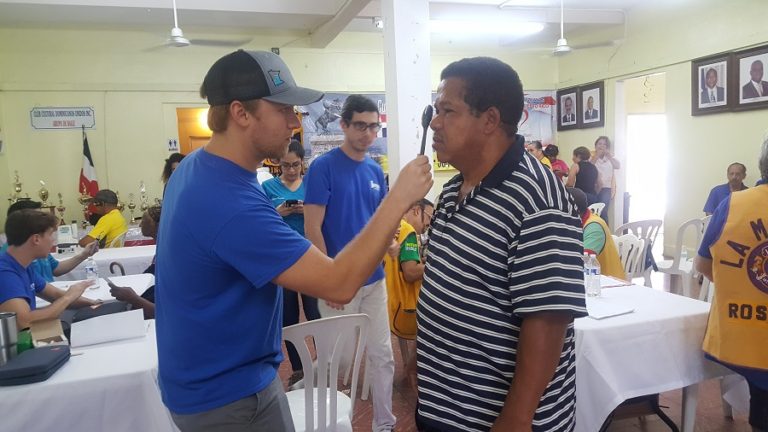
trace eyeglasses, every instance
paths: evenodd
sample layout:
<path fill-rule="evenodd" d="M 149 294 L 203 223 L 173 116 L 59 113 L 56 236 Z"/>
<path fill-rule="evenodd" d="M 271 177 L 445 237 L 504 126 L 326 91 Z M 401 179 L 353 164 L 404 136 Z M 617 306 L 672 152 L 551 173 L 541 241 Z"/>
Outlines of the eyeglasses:
<path fill-rule="evenodd" d="M 363 132 L 367 130 L 374 132 L 378 132 L 382 129 L 382 125 L 378 122 L 374 123 L 368 123 L 360 121 L 356 121 L 351 123 L 351 125 L 354 129 L 358 131 Z"/>
<path fill-rule="evenodd" d="M 428 212 L 425 210 L 423 210 L 422 213 L 422 217 L 426 217 L 427 220 L 431 220 L 433 217 L 434 216 L 434 212 Z"/>
<path fill-rule="evenodd" d="M 286 170 L 289 169 L 297 169 L 301 167 L 302 163 L 301 161 L 296 161 L 298 162 L 290 163 L 282 163 L 280 164 L 281 168 Z"/>

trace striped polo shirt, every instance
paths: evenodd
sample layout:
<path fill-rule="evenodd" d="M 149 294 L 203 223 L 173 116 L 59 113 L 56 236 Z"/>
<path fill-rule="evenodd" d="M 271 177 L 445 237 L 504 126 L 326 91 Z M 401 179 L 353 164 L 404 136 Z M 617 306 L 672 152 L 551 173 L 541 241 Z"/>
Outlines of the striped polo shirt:
<path fill-rule="evenodd" d="M 568 311 L 575 317 L 586 316 L 583 273 L 581 224 L 569 195 L 553 173 L 523 149 L 523 138 L 518 135 L 515 142 L 488 175 L 459 204 L 458 195 L 463 179 L 459 174 L 444 186 L 430 231 L 426 268 L 418 305 L 418 421 L 428 429 L 444 431 L 481 431 L 489 429 L 500 413 L 515 373 L 516 353 L 521 325 L 526 314 L 544 311 Z M 575 416 L 575 363 L 574 330 L 572 322 L 568 327 L 555 375 L 545 390 L 534 418 L 533 431 L 569 431 L 573 429 Z"/>

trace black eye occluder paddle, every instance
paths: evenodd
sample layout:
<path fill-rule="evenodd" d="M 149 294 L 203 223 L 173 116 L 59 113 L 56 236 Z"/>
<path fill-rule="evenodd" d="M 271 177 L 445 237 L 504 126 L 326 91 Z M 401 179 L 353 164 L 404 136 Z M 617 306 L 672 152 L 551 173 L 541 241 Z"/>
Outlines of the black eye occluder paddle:
<path fill-rule="evenodd" d="M 433 116 L 433 109 L 432 105 L 427 105 L 424 110 L 421 121 L 423 129 L 423 133 L 422 138 L 420 151 L 419 155 L 424 155 L 425 153 L 427 130 L 429 126 Z"/>

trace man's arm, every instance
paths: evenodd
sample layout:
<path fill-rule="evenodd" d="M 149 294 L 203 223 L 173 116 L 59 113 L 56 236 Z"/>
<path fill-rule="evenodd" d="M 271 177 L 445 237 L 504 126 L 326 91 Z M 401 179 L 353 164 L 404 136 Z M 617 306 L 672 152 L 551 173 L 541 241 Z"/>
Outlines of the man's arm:
<path fill-rule="evenodd" d="M 41 297 L 48 300 L 47 296 L 52 300 L 50 305 L 39 309 L 31 310 L 26 300 L 19 298 L 10 299 L 0 304 L 0 311 L 5 312 L 12 312 L 16 313 L 17 325 L 19 329 L 28 328 L 32 322 L 49 319 L 58 318 L 65 309 L 79 298 L 83 292 L 91 283 L 89 280 L 73 285 L 65 292 L 58 293 L 55 297 L 50 296 L 51 292 L 45 294 L 49 287 L 58 290 L 49 283 L 40 295 Z"/>
<path fill-rule="evenodd" d="M 323 253 L 327 255 L 327 250 L 322 231 L 322 226 L 324 219 L 326 210 L 326 206 L 311 204 L 304 204 L 304 218 L 305 236 L 311 243 Z"/>
<path fill-rule="evenodd" d="M 95 238 L 90 236 L 90 234 L 89 234 L 80 239 L 78 243 L 80 247 L 85 247 L 91 243 L 95 242 L 98 240 Z"/>
<path fill-rule="evenodd" d="M 81 253 L 73 257 L 66 260 L 60 261 L 58 265 L 53 271 L 53 276 L 61 276 L 70 272 L 86 259 L 95 254 L 98 250 L 98 243 L 91 241 L 86 245 Z"/>
<path fill-rule="evenodd" d="M 711 258 L 707 258 L 700 255 L 697 255 L 694 260 L 695 269 L 706 277 L 711 281 L 713 281 L 713 262 Z"/>
<path fill-rule="evenodd" d="M 72 285 L 67 291 L 62 290 L 51 284 L 46 284 L 45 288 L 37 295 L 40 297 L 52 303 L 66 295 L 66 293 L 73 289 L 78 290 L 80 286 L 83 286 L 83 293 L 85 288 L 93 285 L 95 281 L 88 280 L 86 281 L 82 281 Z M 82 293 L 70 302 L 66 308 L 77 308 L 91 306 L 102 303 L 100 302 L 82 297 Z"/>
<path fill-rule="evenodd" d="M 401 267 L 405 281 L 409 283 L 414 283 L 422 280 L 423 278 L 425 265 L 418 262 L 412 261 L 401 262 Z"/>
<path fill-rule="evenodd" d="M 295 291 L 330 301 L 344 304 L 349 302 L 365 282 L 384 256 L 403 214 L 411 207 L 412 203 L 426 195 L 433 183 L 428 159 L 424 156 L 419 156 L 403 168 L 395 184 L 366 226 L 335 258 L 331 259 L 316 247 L 311 246 L 298 261 L 274 279 L 275 283 Z M 305 223 L 308 210 L 310 206 L 305 204 Z"/>
<path fill-rule="evenodd" d="M 494 432 L 512 432 L 523 431 L 530 432 L 534 415 L 543 394 L 555 373 L 563 347 L 566 330 L 573 318 L 569 312 L 541 312 L 526 315 L 522 323 L 517 353 L 517 363 L 514 377 L 501 412 L 490 430 Z"/>

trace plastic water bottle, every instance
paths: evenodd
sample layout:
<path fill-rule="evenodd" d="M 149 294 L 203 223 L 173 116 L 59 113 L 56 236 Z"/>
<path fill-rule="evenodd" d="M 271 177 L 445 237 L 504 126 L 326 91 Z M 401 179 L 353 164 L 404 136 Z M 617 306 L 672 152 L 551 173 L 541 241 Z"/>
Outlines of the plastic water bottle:
<path fill-rule="evenodd" d="M 87 280 L 92 280 L 97 282 L 89 288 L 94 289 L 99 287 L 98 281 L 99 277 L 98 272 L 98 267 L 96 262 L 93 257 L 89 257 L 86 261 L 84 266 Z"/>
<path fill-rule="evenodd" d="M 587 295 L 592 297 L 596 297 L 600 296 L 601 292 L 601 285 L 600 281 L 601 277 L 601 267 L 599 262 L 595 254 L 590 254 L 588 263 L 589 275 L 587 279 L 587 284 L 586 289 Z"/>
<path fill-rule="evenodd" d="M 584 252 L 582 257 L 583 261 L 583 265 L 584 281 L 585 290 L 587 289 L 589 284 L 590 278 L 591 269 L 590 268 L 590 258 L 588 253 Z"/>

